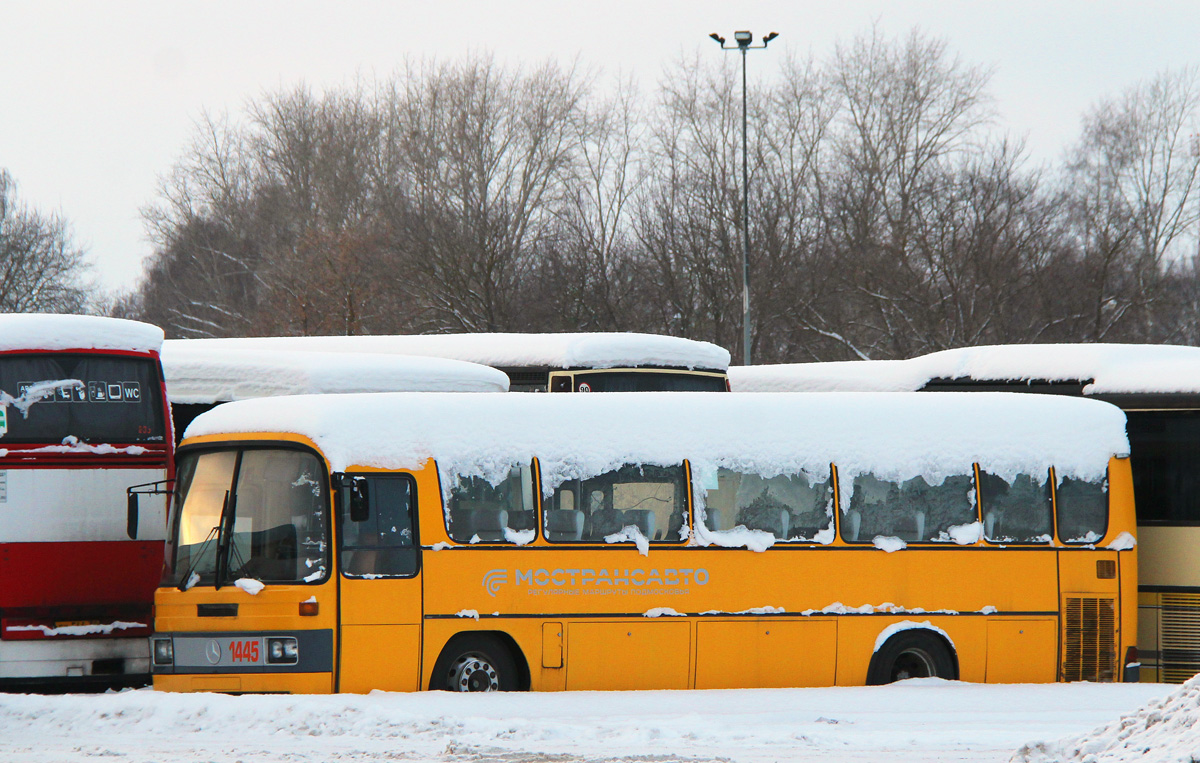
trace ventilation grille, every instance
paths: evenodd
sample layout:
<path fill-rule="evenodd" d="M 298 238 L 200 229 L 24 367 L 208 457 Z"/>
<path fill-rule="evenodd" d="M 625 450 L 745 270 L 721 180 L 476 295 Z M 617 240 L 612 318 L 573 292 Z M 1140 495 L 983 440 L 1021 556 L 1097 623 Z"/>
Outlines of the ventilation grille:
<path fill-rule="evenodd" d="M 1166 683 L 1182 683 L 1200 672 L 1200 594 L 1171 594 L 1163 593 L 1161 597 L 1160 630 L 1160 680 Z"/>
<path fill-rule="evenodd" d="M 545 369 L 534 369 L 510 368 L 499 368 L 510 378 L 510 390 L 517 391 L 545 391 L 548 383 L 549 371 Z"/>
<path fill-rule="evenodd" d="M 1109 598 L 1066 598 L 1066 609 L 1064 669 L 1064 681 L 1113 681 L 1116 667 L 1115 618 L 1114 600 Z"/>

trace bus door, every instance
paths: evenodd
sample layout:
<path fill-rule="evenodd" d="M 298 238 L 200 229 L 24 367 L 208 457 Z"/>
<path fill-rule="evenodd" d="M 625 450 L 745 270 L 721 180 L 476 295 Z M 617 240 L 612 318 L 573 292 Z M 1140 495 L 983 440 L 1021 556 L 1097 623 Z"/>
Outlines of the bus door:
<path fill-rule="evenodd" d="M 420 671 L 420 627 L 422 610 L 419 548 L 416 520 L 416 485 L 411 475 L 400 473 L 363 473 L 343 475 L 338 524 L 338 553 L 340 576 L 340 629 L 337 691 L 364 692 L 374 688 L 399 691 L 418 690 Z"/>

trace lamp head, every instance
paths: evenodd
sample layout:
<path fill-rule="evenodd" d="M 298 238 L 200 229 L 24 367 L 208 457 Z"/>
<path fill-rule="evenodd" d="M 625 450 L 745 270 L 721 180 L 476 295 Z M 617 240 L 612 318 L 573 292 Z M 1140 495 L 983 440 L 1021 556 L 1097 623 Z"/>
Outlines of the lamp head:
<path fill-rule="evenodd" d="M 725 38 L 716 33 L 709 34 L 709 36 L 723 46 L 726 40 Z"/>
<path fill-rule="evenodd" d="M 772 40 L 779 36 L 777 32 L 771 32 L 763 38 L 763 42 L 764 48 Z"/>
<path fill-rule="evenodd" d="M 748 31 L 736 31 L 734 34 L 734 39 L 739 47 L 747 47 L 752 43 L 753 37 L 752 33 Z"/>

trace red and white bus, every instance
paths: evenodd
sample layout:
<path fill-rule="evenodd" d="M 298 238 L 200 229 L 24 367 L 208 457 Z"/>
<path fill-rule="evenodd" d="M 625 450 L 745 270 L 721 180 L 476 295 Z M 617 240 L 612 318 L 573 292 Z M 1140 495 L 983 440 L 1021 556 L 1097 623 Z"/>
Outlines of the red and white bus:
<path fill-rule="evenodd" d="M 152 631 L 152 596 L 162 573 L 166 500 L 162 486 L 173 476 L 173 440 L 159 356 L 163 330 L 139 322 L 91 316 L 0 314 L 0 690 L 85 690 L 146 684 L 149 673 L 147 637 Z M 141 493 L 137 511 L 131 511 L 126 491 Z"/>

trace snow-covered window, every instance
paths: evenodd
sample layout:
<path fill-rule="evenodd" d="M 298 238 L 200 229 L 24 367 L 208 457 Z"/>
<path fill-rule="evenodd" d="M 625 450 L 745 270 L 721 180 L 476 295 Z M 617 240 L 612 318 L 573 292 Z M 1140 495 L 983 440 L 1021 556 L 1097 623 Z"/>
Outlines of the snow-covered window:
<path fill-rule="evenodd" d="M 0 431 L 4 443 L 61 443 L 65 437 L 72 436 L 89 443 L 163 442 L 165 434 L 165 418 L 157 363 L 150 359 L 64 354 L 0 356 L 0 391 L 31 404 L 22 412 L 12 408 L 7 413 L 7 431 Z"/>
<path fill-rule="evenodd" d="M 465 543 L 530 542 L 536 530 L 536 509 L 531 464 L 512 466 L 504 480 L 494 485 L 488 479 L 478 476 L 458 476 L 451 485 L 446 516 L 448 533 L 453 541 Z"/>
<path fill-rule="evenodd" d="M 176 558 L 172 575 L 176 585 L 227 585 L 242 577 L 270 583 L 318 582 L 326 577 L 328 553 L 326 474 L 322 462 L 312 453 L 292 448 L 248 448 L 192 452 L 182 455 L 178 472 L 180 501 L 175 520 Z"/>
<path fill-rule="evenodd" d="M 341 572 L 348 577 L 406 577 L 416 574 L 418 561 L 412 519 L 412 504 L 413 486 L 410 477 L 394 474 L 353 475 L 351 503 L 342 502 L 339 528 L 340 538 L 339 547 Z M 357 503 L 365 510 L 365 518 L 358 521 L 352 520 L 352 507 Z"/>
<path fill-rule="evenodd" d="M 1011 482 L 999 476 L 980 470 L 980 503 L 984 526 L 984 536 L 988 541 L 998 543 L 1049 543 L 1053 534 L 1053 516 L 1051 490 L 1048 472 L 1037 477 L 1027 474 L 1017 474 Z"/>
<path fill-rule="evenodd" d="M 832 482 L 828 479 L 821 481 L 804 474 L 767 477 L 720 468 L 717 473 L 717 483 L 705 491 L 705 524 L 709 530 L 729 530 L 739 526 L 771 533 L 778 540 L 812 540 L 832 523 Z"/>
<path fill-rule="evenodd" d="M 854 478 L 853 491 L 843 527 L 843 537 L 849 542 L 870 542 L 877 537 L 895 537 L 907 542 L 951 542 L 960 537 L 952 530 L 977 522 L 974 479 L 972 474 L 952 475 L 937 484 L 932 484 L 922 477 L 916 477 L 900 482 L 884 480 L 866 473 Z"/>
<path fill-rule="evenodd" d="M 233 531 L 230 541 L 229 569 L 232 578 L 247 577 L 263 581 L 291 582 L 298 581 L 314 582 L 325 577 L 326 541 L 326 501 L 324 468 L 313 454 L 297 450 L 269 449 L 248 449 L 243 452 L 238 469 Z"/>
<path fill-rule="evenodd" d="M 586 479 L 569 480 L 556 486 L 546 506 L 544 528 L 547 539 L 553 542 L 583 541 L 604 543 L 609 536 L 624 535 L 629 541 L 640 535 L 650 541 L 676 542 L 684 539 L 682 529 L 686 522 L 686 482 L 683 466 L 626 465 L 622 468 Z"/>
<path fill-rule="evenodd" d="M 1107 530 L 1108 508 L 1108 489 L 1107 480 L 1089 481 L 1064 477 L 1059 483 L 1056 490 L 1058 521 L 1058 532 L 1060 540 L 1069 543 L 1094 543 L 1103 538 Z"/>

